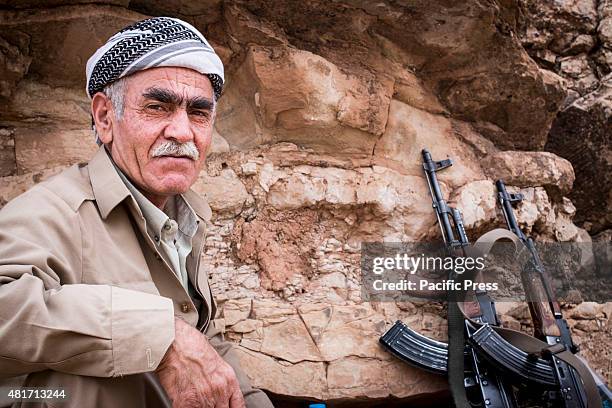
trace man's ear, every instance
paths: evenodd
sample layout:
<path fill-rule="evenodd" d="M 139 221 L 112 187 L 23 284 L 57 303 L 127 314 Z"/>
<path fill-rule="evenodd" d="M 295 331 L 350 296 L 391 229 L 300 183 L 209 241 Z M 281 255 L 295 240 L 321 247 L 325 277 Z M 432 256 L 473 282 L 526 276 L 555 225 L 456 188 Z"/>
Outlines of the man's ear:
<path fill-rule="evenodd" d="M 111 101 L 104 93 L 98 92 L 93 96 L 91 104 L 91 110 L 97 133 L 100 140 L 103 144 L 111 143 L 113 138 L 112 127 L 112 122 L 114 118 Z"/>

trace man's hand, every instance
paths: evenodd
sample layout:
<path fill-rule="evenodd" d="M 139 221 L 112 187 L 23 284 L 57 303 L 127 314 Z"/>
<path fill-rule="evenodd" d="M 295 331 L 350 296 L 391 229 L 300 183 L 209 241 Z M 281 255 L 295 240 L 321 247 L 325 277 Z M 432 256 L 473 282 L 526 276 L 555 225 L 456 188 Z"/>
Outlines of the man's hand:
<path fill-rule="evenodd" d="M 162 385 L 173 403 L 174 408 L 208 407 L 213 408 L 242 408 L 246 406 L 233 369 L 221 358 L 210 344 L 205 336 L 180 318 L 175 318 L 175 339 L 167 351 L 156 371 Z"/>

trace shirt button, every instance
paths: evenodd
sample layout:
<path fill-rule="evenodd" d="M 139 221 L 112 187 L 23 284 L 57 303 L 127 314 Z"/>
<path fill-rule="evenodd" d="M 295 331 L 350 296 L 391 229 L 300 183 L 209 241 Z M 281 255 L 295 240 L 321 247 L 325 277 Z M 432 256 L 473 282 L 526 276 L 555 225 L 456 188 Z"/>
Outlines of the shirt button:
<path fill-rule="evenodd" d="M 190 309 L 190 305 L 187 303 L 183 303 L 181 306 L 181 311 L 184 313 L 188 313 Z"/>

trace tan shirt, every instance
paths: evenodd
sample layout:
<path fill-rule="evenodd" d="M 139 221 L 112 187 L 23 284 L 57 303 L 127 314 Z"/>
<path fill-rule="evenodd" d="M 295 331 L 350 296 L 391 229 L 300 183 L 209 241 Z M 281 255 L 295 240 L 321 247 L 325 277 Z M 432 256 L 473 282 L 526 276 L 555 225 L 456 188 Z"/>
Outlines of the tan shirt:
<path fill-rule="evenodd" d="M 188 290 L 189 282 L 186 266 L 187 256 L 192 252 L 192 239 L 197 230 L 197 216 L 189 204 L 180 194 L 169 199 L 164 212 L 156 206 L 142 194 L 115 164 L 117 172 L 136 201 L 144 217 L 147 230 L 149 237 L 156 242 L 168 262 L 186 290 Z M 171 219 L 168 214 L 172 215 Z"/>
<path fill-rule="evenodd" d="M 0 374 L 16 375 L 43 369 L 51 369 L 82 375 L 109 377 L 155 370 L 174 336 L 174 314 L 181 316 L 195 327 L 198 317 L 195 308 L 183 286 L 146 232 L 144 217 L 136 202 L 114 168 L 105 151 L 102 147 L 87 166 L 74 166 L 58 176 L 39 184 L 7 204 L 0 212 L 0 305 Z M 200 222 L 193 240 L 195 250 L 187 261 L 197 287 L 207 301 L 207 326 L 214 308 L 205 272 L 197 267 L 203 244 L 205 222 Z M 186 196 L 201 221 L 211 217 L 210 207 L 193 192 L 187 192 Z"/>
<path fill-rule="evenodd" d="M 196 214 L 198 227 L 192 239 L 193 249 L 186 258 L 186 270 L 202 301 L 200 325 L 195 306 L 181 282 L 147 231 L 142 211 L 114 168 L 103 146 L 88 164 L 73 166 L 57 176 L 40 183 L 7 204 L 0 211 L 0 380 L 25 374 L 37 385 L 63 383 L 96 377 L 117 377 L 116 381 L 104 382 L 108 397 L 127 401 L 134 390 L 129 387 L 130 374 L 154 371 L 174 338 L 174 314 L 205 332 L 214 347 L 236 370 L 248 407 L 271 407 L 264 393 L 250 387 L 228 343 L 222 341 L 214 324 L 210 324 L 216 308 L 208 283 L 207 271 L 200 266 L 206 222 L 211 216 L 210 206 L 191 190 L 182 195 Z M 128 390 L 120 396 L 114 390 Z M 96 398 L 94 393 L 80 398 Z"/>

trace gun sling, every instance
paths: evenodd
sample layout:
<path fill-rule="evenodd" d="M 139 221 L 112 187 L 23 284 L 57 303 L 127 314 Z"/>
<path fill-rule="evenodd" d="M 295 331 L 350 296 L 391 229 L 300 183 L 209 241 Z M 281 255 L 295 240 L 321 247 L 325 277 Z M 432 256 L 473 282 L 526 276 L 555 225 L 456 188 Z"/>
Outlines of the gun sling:
<path fill-rule="evenodd" d="M 463 311 L 459 307 L 459 302 L 451 298 L 452 296 L 449 291 L 447 318 L 449 343 L 448 344 L 448 377 L 449 387 L 451 391 L 456 408 L 470 408 L 471 406 L 467 398 L 464 381 L 465 363 L 464 357 L 465 339 L 464 334 L 465 320 Z"/>

